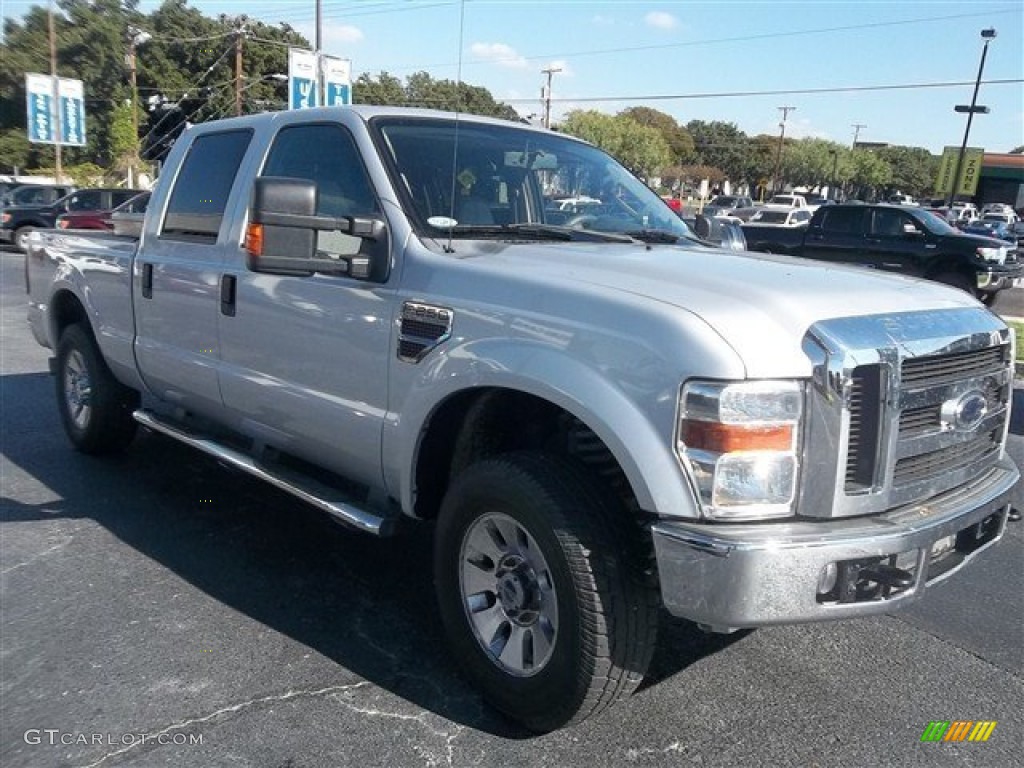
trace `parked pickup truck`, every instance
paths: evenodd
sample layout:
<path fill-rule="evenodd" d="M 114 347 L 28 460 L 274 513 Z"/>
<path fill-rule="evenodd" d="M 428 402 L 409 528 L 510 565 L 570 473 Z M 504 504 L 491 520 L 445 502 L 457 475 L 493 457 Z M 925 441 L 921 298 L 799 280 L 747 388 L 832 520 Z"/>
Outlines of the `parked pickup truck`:
<path fill-rule="evenodd" d="M 5 208 L 0 219 L 0 241 L 12 242 L 19 250 L 26 251 L 27 241 L 34 230 L 55 227 L 57 218 L 62 214 L 81 211 L 111 210 L 138 194 L 141 190 L 123 189 L 91 188 L 77 190 L 68 194 L 49 205 L 19 206 L 10 206 Z"/>
<path fill-rule="evenodd" d="M 854 264 L 910 276 L 926 278 L 967 291 L 988 304 L 993 303 L 999 291 L 1013 286 L 1024 273 L 1024 263 L 1019 259 L 1017 250 L 996 239 L 962 234 L 939 217 L 922 208 L 887 205 L 846 204 L 821 207 L 815 212 L 806 228 L 790 229 L 744 224 L 743 228 L 749 250 L 797 256 L 829 262 Z"/>
<path fill-rule="evenodd" d="M 1019 471 L 1004 450 L 1010 414 L 1013 339 L 1003 322 L 964 293 L 934 284 L 810 261 L 702 247 L 658 196 L 605 153 L 569 136 L 493 119 L 397 108 L 351 107 L 269 113 L 192 126 L 173 146 L 137 240 L 76 232 L 35 233 L 27 257 L 30 326 L 38 342 L 53 349 L 57 405 L 71 444 L 89 454 L 125 448 L 140 424 L 278 486 L 362 532 L 386 536 L 415 521 L 435 521 L 433 574 L 408 573 L 410 579 L 432 578 L 452 653 L 494 706 L 536 730 L 553 729 L 591 716 L 639 685 L 654 651 L 660 606 L 714 631 L 890 613 L 961 569 L 1003 536 Z M 596 198 L 603 204 L 551 224 L 544 196 Z"/>

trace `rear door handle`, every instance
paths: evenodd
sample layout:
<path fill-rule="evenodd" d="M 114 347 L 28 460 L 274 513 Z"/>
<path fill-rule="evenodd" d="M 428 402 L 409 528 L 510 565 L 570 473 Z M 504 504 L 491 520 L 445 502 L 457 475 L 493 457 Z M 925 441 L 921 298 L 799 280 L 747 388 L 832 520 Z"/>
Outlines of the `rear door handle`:
<path fill-rule="evenodd" d="M 221 279 L 220 292 L 220 310 L 223 315 L 228 316 L 235 316 L 236 312 L 236 289 L 237 279 L 235 275 L 223 275 Z"/>
<path fill-rule="evenodd" d="M 150 263 L 144 263 L 142 267 L 142 280 L 141 291 L 143 298 L 151 299 L 153 291 L 153 265 Z"/>

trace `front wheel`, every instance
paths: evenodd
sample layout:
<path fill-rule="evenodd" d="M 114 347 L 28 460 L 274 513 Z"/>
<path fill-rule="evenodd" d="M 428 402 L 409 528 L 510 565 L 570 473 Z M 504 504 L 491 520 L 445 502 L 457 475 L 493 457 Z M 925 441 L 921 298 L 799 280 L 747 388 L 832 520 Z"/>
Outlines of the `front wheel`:
<path fill-rule="evenodd" d="M 453 651 L 489 703 L 535 731 L 546 731 L 579 722 L 633 691 L 643 678 L 655 646 L 658 598 L 656 589 L 644 582 L 642 557 L 627 542 L 636 536 L 622 510 L 581 466 L 557 456 L 524 452 L 488 459 L 472 466 L 454 481 L 442 505 L 435 540 L 435 581 L 441 616 Z"/>
<path fill-rule="evenodd" d="M 140 394 L 117 381 L 106 364 L 90 332 L 80 324 L 74 324 L 66 328 L 61 335 L 57 348 L 56 392 L 59 410 L 66 433 L 76 449 L 86 454 L 101 454 L 114 452 L 127 446 L 134 436 L 137 426 L 132 414 L 140 402 Z"/>

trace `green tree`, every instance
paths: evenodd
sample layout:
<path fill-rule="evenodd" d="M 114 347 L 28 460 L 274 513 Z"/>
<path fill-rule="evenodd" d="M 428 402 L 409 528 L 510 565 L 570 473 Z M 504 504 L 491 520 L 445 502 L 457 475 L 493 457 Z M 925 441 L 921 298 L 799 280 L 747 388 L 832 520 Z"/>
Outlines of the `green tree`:
<path fill-rule="evenodd" d="M 735 124 L 722 121 L 714 121 L 708 122 L 696 120 L 687 123 L 686 128 L 692 137 L 695 145 L 695 152 L 697 164 L 719 168 L 728 179 L 736 182 L 747 180 L 747 171 L 749 164 L 749 155 L 748 138 Z"/>
<path fill-rule="evenodd" d="M 28 166 L 31 150 L 31 146 L 23 128 L 14 128 L 0 131 L 0 170 L 6 173 L 14 173 L 16 168 L 19 172 Z"/>
<path fill-rule="evenodd" d="M 519 120 L 518 113 L 509 105 L 496 101 L 486 88 L 452 80 L 436 80 L 427 73 L 422 71 L 409 76 L 404 85 L 399 79 L 382 71 L 376 80 L 365 72 L 356 79 L 352 90 L 355 103 L 418 107 L 462 112 L 511 120 Z"/>
<path fill-rule="evenodd" d="M 395 106 L 406 104 L 406 97 L 404 85 L 400 79 L 382 71 L 376 79 L 368 73 L 361 73 L 353 84 L 353 101 L 357 104 L 384 105 Z"/>
<path fill-rule="evenodd" d="M 647 107 L 631 107 L 619 113 L 619 117 L 626 117 L 633 120 L 641 125 L 652 127 L 660 133 L 668 146 L 674 162 L 680 164 L 692 161 L 694 154 L 694 140 L 687 130 L 683 127 L 670 115 Z"/>
<path fill-rule="evenodd" d="M 849 176 L 848 181 L 853 186 L 854 196 L 864 199 L 875 196 L 879 190 L 890 183 L 892 176 L 892 171 L 888 164 L 872 151 L 860 149 L 850 151 L 847 159 Z"/>
<path fill-rule="evenodd" d="M 940 158 L 931 154 L 928 150 L 916 147 L 891 146 L 878 149 L 877 156 L 889 166 L 892 175 L 887 184 L 893 189 L 917 197 L 929 196 L 939 169 Z"/>
<path fill-rule="evenodd" d="M 593 110 L 574 110 L 569 113 L 559 127 L 560 131 L 588 141 L 605 150 L 634 173 L 646 181 L 671 164 L 671 152 L 661 133 L 653 127 L 642 125 L 627 117 L 607 115 Z"/>

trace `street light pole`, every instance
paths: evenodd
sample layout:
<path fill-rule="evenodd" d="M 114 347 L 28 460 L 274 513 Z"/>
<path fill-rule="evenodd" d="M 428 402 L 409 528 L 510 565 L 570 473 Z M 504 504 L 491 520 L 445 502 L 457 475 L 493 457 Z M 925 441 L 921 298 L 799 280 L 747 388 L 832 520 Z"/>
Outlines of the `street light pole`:
<path fill-rule="evenodd" d="M 959 151 L 951 188 L 946 206 L 951 207 L 956 198 L 957 190 L 960 185 L 960 178 L 974 112 L 988 112 L 987 107 L 978 107 L 976 103 L 984 68 L 989 43 L 995 38 L 997 33 L 994 28 L 981 30 L 981 36 L 984 41 L 978 72 L 970 106 L 967 110 L 968 116 L 963 141 Z M 956 107 L 956 111 L 965 111 Z"/>

